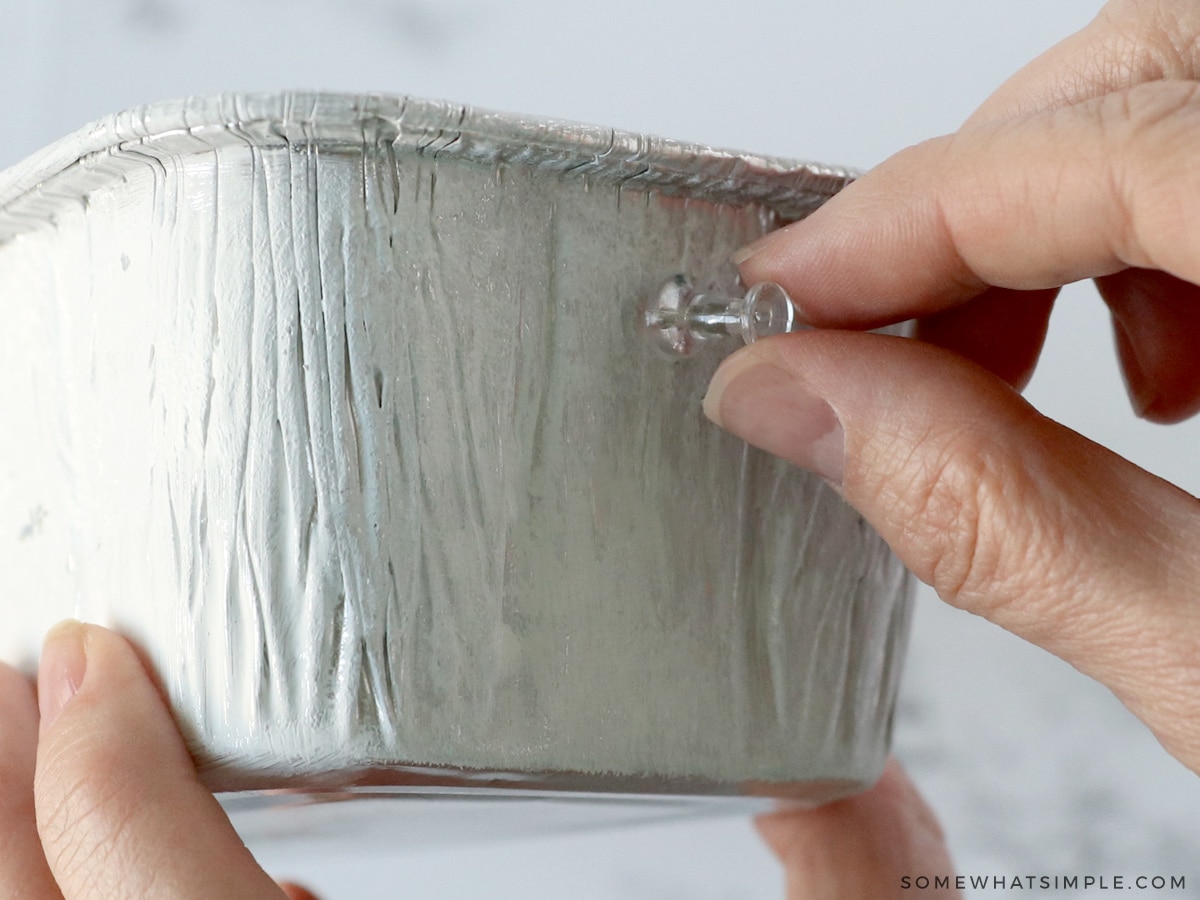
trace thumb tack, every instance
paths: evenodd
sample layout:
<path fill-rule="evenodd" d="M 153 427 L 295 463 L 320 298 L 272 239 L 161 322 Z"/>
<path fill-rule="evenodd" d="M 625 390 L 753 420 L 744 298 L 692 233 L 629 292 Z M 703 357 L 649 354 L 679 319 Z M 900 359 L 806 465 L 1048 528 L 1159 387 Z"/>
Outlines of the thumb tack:
<path fill-rule="evenodd" d="M 743 297 L 730 296 L 720 292 L 699 292 L 685 275 L 679 274 L 667 280 L 648 298 L 644 308 L 644 323 L 655 344 L 671 358 L 686 358 L 704 346 L 717 343 L 719 338 L 731 335 L 739 337 L 747 344 L 764 337 L 791 332 L 806 327 L 798 321 L 794 304 L 785 290 L 774 282 L 763 282 L 751 286 Z"/>

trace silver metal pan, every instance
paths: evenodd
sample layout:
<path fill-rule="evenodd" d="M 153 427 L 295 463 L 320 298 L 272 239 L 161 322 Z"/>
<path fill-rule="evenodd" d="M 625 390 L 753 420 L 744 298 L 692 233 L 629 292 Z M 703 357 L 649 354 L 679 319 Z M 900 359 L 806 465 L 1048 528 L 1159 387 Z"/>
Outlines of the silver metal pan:
<path fill-rule="evenodd" d="M 908 577 L 880 538 L 822 482 L 746 446 L 704 420 L 699 402 L 722 351 L 669 361 L 646 333 L 643 298 L 676 272 L 716 289 L 737 290 L 730 252 L 786 220 L 804 216 L 845 184 L 851 173 L 581 125 L 509 116 L 399 97 L 292 94 L 224 97 L 147 107 L 102 120 L 0 176 L 0 652 L 29 662 L 50 623 L 68 615 L 117 627 L 138 643 L 155 666 L 208 783 L 216 790 L 391 791 L 494 790 L 786 796 L 820 802 L 870 785 L 884 763 L 909 612 Z"/>

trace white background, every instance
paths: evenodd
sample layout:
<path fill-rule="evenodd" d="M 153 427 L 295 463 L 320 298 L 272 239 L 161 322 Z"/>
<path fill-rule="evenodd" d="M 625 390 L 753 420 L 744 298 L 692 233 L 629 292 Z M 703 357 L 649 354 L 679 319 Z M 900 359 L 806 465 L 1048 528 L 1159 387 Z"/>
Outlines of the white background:
<path fill-rule="evenodd" d="M 316 88 L 405 93 L 606 124 L 714 144 L 866 167 L 908 144 L 953 129 L 1007 74 L 1093 17 L 1099 0 L 824 0 L 744 0 L 736 4 L 656 0 L 576 4 L 547 0 L 0 0 L 0 166 L 7 165 L 96 117 L 148 101 L 228 90 Z M 1185 874 L 1200 886 L 1200 782 L 1169 758 L 1109 694 L 1056 660 L 964 614 L 951 611 L 926 592 L 921 595 L 898 723 L 896 749 L 939 811 L 961 871 L 976 874 Z M 370 852 L 296 845 L 255 847 L 272 873 L 303 879 L 327 898 L 781 898 L 782 878 L 743 818 L 557 835 L 414 843 Z M 1139 423 L 1128 410 L 1113 359 L 1106 314 L 1090 286 L 1069 288 L 1058 306 L 1043 364 L 1027 395 L 1040 409 L 1197 493 L 1196 424 L 1164 428 Z"/>

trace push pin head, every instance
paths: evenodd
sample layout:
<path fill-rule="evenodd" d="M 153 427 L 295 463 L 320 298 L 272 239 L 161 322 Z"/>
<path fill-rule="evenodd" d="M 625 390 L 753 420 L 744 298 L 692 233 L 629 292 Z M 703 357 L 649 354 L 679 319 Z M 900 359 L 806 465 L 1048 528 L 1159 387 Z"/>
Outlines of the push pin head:
<path fill-rule="evenodd" d="M 676 275 L 663 284 L 649 299 L 645 310 L 644 321 L 658 346 L 670 355 L 676 357 L 690 356 L 698 348 L 715 337 L 730 335 L 738 336 L 747 344 L 763 337 L 795 331 L 799 326 L 794 305 L 785 290 L 776 283 L 764 282 L 752 286 L 743 297 L 733 297 L 717 293 L 699 293 L 684 275 Z"/>

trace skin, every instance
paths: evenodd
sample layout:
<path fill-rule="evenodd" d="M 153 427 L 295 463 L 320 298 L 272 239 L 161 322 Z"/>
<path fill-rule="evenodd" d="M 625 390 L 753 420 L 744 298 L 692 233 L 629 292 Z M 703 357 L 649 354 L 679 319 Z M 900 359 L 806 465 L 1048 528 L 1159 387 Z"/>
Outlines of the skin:
<path fill-rule="evenodd" d="M 777 281 L 793 294 L 806 321 L 823 329 L 761 341 L 728 358 L 714 378 L 704 409 L 715 421 L 757 446 L 821 473 L 880 531 L 910 568 L 954 606 L 976 613 L 1054 653 L 1110 688 L 1155 734 L 1167 752 L 1200 773 L 1200 503 L 1190 495 L 1038 413 L 1017 394 L 1036 366 L 1054 296 L 1066 282 L 1093 277 L 1112 316 L 1116 344 L 1134 411 L 1151 422 L 1177 422 L 1200 410 L 1200 153 L 1200 5 L 1182 0 L 1114 0 L 1084 29 L 1027 66 L 996 92 L 957 133 L 905 149 L 862 178 L 809 218 L 770 235 L 738 255 L 744 282 Z M 898 895 L 901 874 L 952 872 L 941 836 L 915 792 L 899 788 L 894 768 L 875 791 L 830 809 L 772 815 L 759 825 L 787 871 L 789 898 Z M 915 317 L 924 343 L 855 332 Z M 836 872 L 804 847 L 822 839 L 839 854 Z"/>
<path fill-rule="evenodd" d="M 0 664 L 0 898 L 16 900 L 116 900 L 120 898 L 224 898 L 313 900 L 312 895 L 297 886 L 276 884 L 255 862 L 213 796 L 200 783 L 192 759 L 156 685 L 131 645 L 113 632 L 69 621 L 55 628 L 46 638 L 36 687 L 13 668 Z"/>
<path fill-rule="evenodd" d="M 728 359 L 715 376 L 704 409 L 715 421 L 754 444 L 823 474 L 875 525 L 910 568 L 951 604 L 978 614 L 1045 648 L 1106 685 L 1194 772 L 1200 769 L 1200 506 L 1195 498 L 1037 413 L 1017 393 L 1033 372 L 1057 289 L 1073 279 L 1094 278 L 1109 309 L 1133 408 L 1150 421 L 1176 422 L 1200 410 L 1200 302 L 1200 19 L 1200 5 L 1185 0 L 1113 0 L 1090 25 L 1014 75 L 957 133 L 902 151 L 811 215 L 742 253 L 743 279 L 783 283 L 818 330 L 756 342 Z M 277 885 L 256 865 L 198 775 L 154 682 L 128 642 L 103 629 L 75 624 L 58 627 L 47 639 L 36 692 L 16 671 L 0 665 L 0 898 L 306 897 L 301 888 Z M 783 810 L 758 820 L 761 834 L 785 865 L 789 899 L 901 896 L 900 875 L 953 871 L 938 822 L 894 762 L 872 792 L 815 811 Z M 921 343 L 854 331 L 908 318 L 919 318 Z"/>

